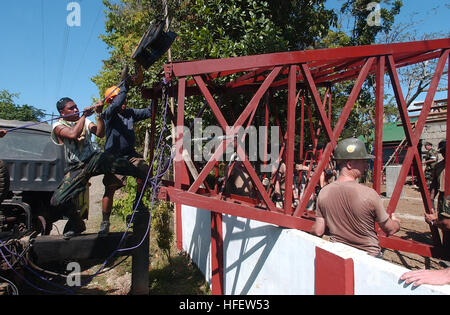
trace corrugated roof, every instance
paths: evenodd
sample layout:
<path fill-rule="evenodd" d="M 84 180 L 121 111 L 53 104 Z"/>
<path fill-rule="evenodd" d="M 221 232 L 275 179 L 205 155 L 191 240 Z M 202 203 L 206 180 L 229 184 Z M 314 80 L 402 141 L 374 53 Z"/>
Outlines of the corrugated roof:
<path fill-rule="evenodd" d="M 393 122 L 391 123 L 385 123 L 383 126 L 383 142 L 391 142 L 402 141 L 405 137 L 403 126 L 399 125 L 398 126 L 398 122 Z"/>
<path fill-rule="evenodd" d="M 398 142 L 402 141 L 405 137 L 405 135 L 403 127 L 400 122 L 396 121 L 397 122 L 392 122 L 384 123 L 383 126 L 383 137 L 382 142 Z M 372 133 L 368 138 L 369 143 L 370 142 L 374 141 L 374 132 L 372 132 Z M 366 143 L 367 139 L 361 136 L 357 137 L 362 140 L 362 141 Z M 417 121 L 417 118 L 412 118 L 411 117 L 410 122 L 414 122 Z"/>

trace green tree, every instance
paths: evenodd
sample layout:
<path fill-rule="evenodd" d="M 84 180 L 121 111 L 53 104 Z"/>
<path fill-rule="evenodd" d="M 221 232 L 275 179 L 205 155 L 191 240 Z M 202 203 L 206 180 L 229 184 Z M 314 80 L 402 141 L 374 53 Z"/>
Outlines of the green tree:
<path fill-rule="evenodd" d="M 171 29 L 179 35 L 171 48 L 172 60 L 190 60 L 242 56 L 310 48 L 323 37 L 336 22 L 336 13 L 323 7 L 326 0 L 295 1 L 228 0 L 176 0 L 167 2 Z M 102 70 L 92 80 L 98 86 L 101 96 L 108 87 L 120 82 L 120 72 L 125 63 L 130 64 L 134 62 L 130 57 L 141 36 L 157 18 L 165 18 L 163 0 L 122 0 L 118 2 L 103 0 L 106 8 L 105 34 L 100 37 L 108 45 L 110 56 L 104 63 Z M 165 55 L 145 72 L 144 87 L 151 87 L 162 81 L 163 65 L 169 61 Z M 190 97 L 186 102 L 186 121 L 194 117 L 203 105 L 203 101 L 196 97 Z M 136 87 L 128 93 L 128 106 L 136 108 L 148 107 L 140 92 Z M 135 127 L 137 142 L 137 150 L 143 152 L 144 130 L 148 127 L 148 123 L 142 123 Z M 246 96 L 225 96 L 223 100 L 235 106 L 243 106 Z M 202 117 L 205 123 L 216 124 L 212 114 L 207 111 Z M 158 109 L 157 134 L 161 133 L 162 128 L 161 115 L 162 105 Z M 233 115 L 232 111 L 226 111 L 225 115 Z M 170 135 L 169 129 L 166 135 Z"/>
<path fill-rule="evenodd" d="M 346 0 L 339 11 L 337 25 L 335 29 L 329 30 L 328 34 L 315 46 L 318 48 L 324 48 L 367 45 L 377 43 L 378 36 L 390 34 L 396 17 L 398 15 L 403 4 L 401 0 L 380 0 L 376 1 L 370 0 Z M 354 105 L 354 109 L 351 113 L 341 136 L 343 138 L 353 136 L 361 136 L 369 141 L 373 135 L 373 131 L 375 126 L 375 76 L 369 76 L 363 86 L 359 96 Z M 332 120 L 336 121 L 349 95 L 354 84 L 354 80 L 338 83 L 332 87 L 332 97 L 333 101 L 332 114 Z M 396 117 L 398 112 L 395 101 L 386 94 L 384 111 L 385 115 L 385 121 L 389 121 Z M 379 19 L 374 23 L 369 22 L 370 14 L 379 14 Z M 378 3 L 378 12 L 374 12 L 368 4 Z M 343 23 L 348 23 L 351 25 L 345 30 Z M 326 141 L 322 135 L 321 141 Z"/>
<path fill-rule="evenodd" d="M 189 60 L 232 57 L 301 49 L 311 47 L 323 37 L 336 22 L 336 14 L 331 10 L 324 9 L 325 0 L 297 1 L 223 0 L 177 0 L 167 2 L 170 20 L 170 29 L 178 34 L 177 40 L 172 44 L 171 51 L 173 60 Z M 120 81 L 119 74 L 124 64 L 133 62 L 130 57 L 141 36 L 155 19 L 164 17 L 163 0 L 123 0 L 119 3 L 103 0 L 107 8 L 105 28 L 106 34 L 101 37 L 110 49 L 110 58 L 104 61 L 103 70 L 93 79 L 102 94 L 110 86 Z M 167 60 L 164 56 L 145 73 L 144 86 L 150 87 L 162 80 L 161 72 Z M 204 103 L 197 98 L 193 97 L 188 100 L 189 106 L 186 106 L 186 117 L 194 117 Z M 140 91 L 136 89 L 129 92 L 128 105 L 137 108 L 147 106 L 140 95 Z M 145 123 L 137 126 L 137 143 L 140 148 L 143 146 Z M 204 121 L 215 122 L 211 113 L 207 112 L 203 117 Z M 240 96 L 228 102 L 234 104 L 245 103 Z M 158 122 L 157 131 L 161 130 L 160 122 Z"/>
<path fill-rule="evenodd" d="M 350 20 L 353 20 L 353 26 L 351 29 L 349 45 L 353 46 L 362 45 L 369 45 L 375 43 L 376 38 L 381 32 L 388 33 L 392 28 L 396 15 L 398 15 L 403 4 L 401 0 L 347 0 L 341 7 L 341 13 L 350 15 Z M 378 2 L 379 6 L 372 6 L 370 5 Z M 377 17 L 379 18 L 371 19 L 372 16 Z M 379 9 L 379 13 L 375 11 Z"/>
<path fill-rule="evenodd" d="M 8 120 L 31 121 L 40 121 L 45 115 L 43 111 L 29 105 L 17 105 L 14 100 L 20 96 L 16 93 L 11 93 L 6 90 L 0 90 L 0 118 Z"/>

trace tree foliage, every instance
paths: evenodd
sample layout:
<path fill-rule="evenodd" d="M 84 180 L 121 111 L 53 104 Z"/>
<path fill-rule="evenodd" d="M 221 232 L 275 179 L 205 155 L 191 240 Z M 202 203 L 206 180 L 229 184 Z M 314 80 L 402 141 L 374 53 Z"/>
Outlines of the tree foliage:
<path fill-rule="evenodd" d="M 393 1 L 389 0 L 378 1 L 364 0 L 346 0 L 339 11 L 338 23 L 336 28 L 328 32 L 328 33 L 317 46 L 317 48 L 329 48 L 351 46 L 368 45 L 376 43 L 379 36 L 383 35 L 387 36 L 391 31 L 395 20 L 395 16 L 398 15 L 403 4 L 401 0 L 397 0 Z M 375 77 L 370 75 L 363 85 L 359 96 L 354 105 L 354 110 L 351 112 L 341 136 L 343 138 L 353 136 L 361 136 L 369 141 L 373 135 L 373 131 L 375 127 Z M 332 97 L 333 101 L 332 114 L 332 120 L 336 121 L 354 85 L 354 80 L 351 81 L 338 83 L 332 87 Z M 396 117 L 398 112 L 393 100 L 387 95 L 385 95 L 384 107 L 385 121 L 389 121 Z M 369 3 L 379 2 L 379 25 L 368 23 L 369 15 L 375 13 L 370 9 Z M 346 30 L 343 25 L 344 22 L 351 24 Z M 326 141 L 323 135 L 321 140 Z"/>
<path fill-rule="evenodd" d="M 331 10 L 325 9 L 324 0 L 297 1 L 223 0 L 177 0 L 168 2 L 168 15 L 170 19 L 170 29 L 179 35 L 171 48 L 172 59 L 177 61 L 241 56 L 310 48 L 328 33 L 329 29 L 336 24 L 336 14 Z M 104 61 L 103 70 L 93 79 L 102 94 L 109 87 L 120 81 L 119 77 L 121 69 L 125 63 L 131 64 L 133 62 L 130 57 L 141 36 L 156 18 L 165 18 L 162 0 L 123 0 L 119 3 L 103 0 L 107 9 L 106 13 L 105 34 L 101 38 L 110 48 L 110 58 Z M 162 80 L 162 67 L 168 60 L 165 56 L 146 71 L 143 87 L 150 87 Z M 136 89 L 129 92 L 128 105 L 136 108 L 147 106 L 140 95 L 140 91 Z M 193 96 L 187 101 L 186 116 L 193 117 L 204 104 Z M 141 124 L 137 129 L 138 146 L 142 147 L 145 124 Z M 244 103 L 243 99 L 235 100 L 230 103 Z M 162 129 L 160 120 L 157 127 L 158 132 Z M 203 118 L 208 121 L 209 117 L 207 113 Z"/>
<path fill-rule="evenodd" d="M 391 31 L 396 15 L 398 15 L 403 4 L 401 0 L 380 0 L 376 1 L 370 0 L 348 0 L 341 6 L 341 13 L 348 13 L 353 21 L 353 25 L 350 36 L 350 46 L 365 45 L 369 45 L 374 43 L 377 36 L 382 32 L 387 33 Z M 379 23 L 368 23 L 368 19 L 375 8 L 368 5 L 375 2 L 379 3 Z"/>
<path fill-rule="evenodd" d="M 6 90 L 0 90 L 0 118 L 8 120 L 31 121 L 40 121 L 45 115 L 43 111 L 36 108 L 27 104 L 23 105 L 19 105 L 15 103 L 15 99 L 19 97 L 19 94 L 10 92 Z"/>

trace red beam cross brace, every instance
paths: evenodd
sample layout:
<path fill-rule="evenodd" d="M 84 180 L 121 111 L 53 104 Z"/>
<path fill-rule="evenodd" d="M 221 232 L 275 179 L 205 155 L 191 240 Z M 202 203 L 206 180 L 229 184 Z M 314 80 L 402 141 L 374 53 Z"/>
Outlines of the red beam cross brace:
<path fill-rule="evenodd" d="M 330 121 L 327 116 L 315 84 L 307 65 L 302 64 L 301 68 L 307 81 L 308 88 L 313 96 L 314 102 L 320 114 L 321 122 L 325 129 L 329 142 L 324 150 L 322 158 L 317 166 L 317 170 L 312 177 L 299 204 L 294 212 L 294 216 L 302 216 L 301 210 L 306 208 L 306 206 L 320 179 L 321 174 L 325 168 L 337 143 L 337 141 L 341 133 L 350 114 L 356 100 L 361 90 L 362 85 L 368 74 L 376 57 L 369 57 L 366 61 L 356 81 L 352 91 L 342 111 L 334 130 L 332 130 Z"/>
<path fill-rule="evenodd" d="M 196 76 L 194 77 L 202 93 L 210 106 L 222 129 L 226 132 L 227 136 L 219 145 L 217 149 L 202 170 L 197 178 L 190 187 L 188 191 L 195 193 L 206 178 L 209 173 L 213 168 L 221 155 L 223 154 L 225 149 L 230 143 L 234 142 L 234 136 L 238 134 L 239 129 L 249 117 L 256 109 L 259 102 L 266 92 L 276 77 L 281 71 L 282 67 L 275 67 L 258 90 L 232 127 L 229 126 L 211 94 L 200 76 Z M 251 178 L 269 210 L 272 211 L 276 211 L 276 208 L 266 192 L 257 174 L 248 159 L 244 151 L 240 146 L 239 141 L 236 149 L 238 156 L 243 163 Z"/>
<path fill-rule="evenodd" d="M 403 96 L 393 56 L 391 55 L 387 56 L 387 62 L 389 74 L 392 82 L 395 95 L 403 125 L 406 138 L 409 146 L 390 201 L 387 208 L 389 214 L 393 213 L 400 197 L 401 192 L 409 170 L 413 164 L 416 172 L 419 176 L 419 185 L 426 212 L 431 214 L 433 211 L 431 200 L 422 168 L 421 158 L 418 151 L 417 146 L 431 108 L 433 100 L 449 54 L 449 50 L 445 49 L 442 53 L 438 61 L 434 75 L 430 84 L 428 92 L 421 111 L 420 116 L 416 124 L 413 132 L 408 114 L 405 100 Z M 441 243 L 438 231 L 435 227 L 431 227 L 432 234 L 435 245 L 440 245 Z"/>

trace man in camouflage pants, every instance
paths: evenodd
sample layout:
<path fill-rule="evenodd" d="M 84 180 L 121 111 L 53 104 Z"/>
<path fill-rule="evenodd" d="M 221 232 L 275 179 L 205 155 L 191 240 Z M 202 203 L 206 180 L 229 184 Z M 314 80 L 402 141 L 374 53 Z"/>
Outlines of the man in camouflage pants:
<path fill-rule="evenodd" d="M 66 175 L 53 195 L 51 199 L 51 205 L 65 213 L 69 219 L 64 230 L 64 237 L 68 238 L 81 233 L 85 230 L 85 225 L 77 210 L 74 206 L 75 201 L 81 193 L 85 191 L 88 182 L 91 177 L 102 174 L 113 174 L 127 175 L 143 179 L 148 175 L 141 171 L 124 158 L 117 158 L 109 153 L 102 152 L 91 142 L 91 136 L 94 135 L 100 138 L 105 137 L 105 125 L 101 115 L 103 108 L 103 102 L 99 101 L 94 108 L 97 113 L 97 124 L 93 123 L 87 117 L 93 114 L 94 109 L 90 108 L 86 108 L 81 115 L 76 105 L 72 99 L 68 98 L 63 98 L 57 102 L 57 108 L 62 117 L 63 117 L 53 124 L 52 133 L 52 140 L 59 145 L 64 145 L 65 149 L 65 158 L 68 166 L 66 170 Z"/>
<path fill-rule="evenodd" d="M 425 165 L 425 169 L 424 172 L 427 183 L 428 188 L 431 193 L 431 189 L 430 185 L 432 180 L 433 174 L 432 174 L 434 166 L 438 160 L 438 151 L 434 149 L 433 148 L 432 144 L 430 142 L 426 142 L 425 144 L 425 148 L 427 152 L 424 156 L 424 160 L 423 165 Z"/>
<path fill-rule="evenodd" d="M 443 247 L 448 249 L 450 246 L 450 195 L 445 197 L 445 164 L 446 140 L 444 140 L 439 143 L 439 150 L 445 159 L 437 163 L 433 172 L 433 181 L 432 185 L 438 186 L 439 193 L 438 196 L 438 211 L 431 214 L 425 214 L 425 222 L 442 230 L 443 236 Z M 413 287 L 423 284 L 441 285 L 450 284 L 450 269 L 448 262 L 442 261 L 441 262 L 448 267 L 440 270 L 415 270 L 404 273 L 400 278 L 400 280 L 404 280 L 406 284 L 412 283 Z"/>
<path fill-rule="evenodd" d="M 426 220 L 428 224 L 434 225 L 441 228 L 445 225 L 442 221 L 450 219 L 450 204 L 449 196 L 445 197 L 445 188 L 446 172 L 445 168 L 446 160 L 446 140 L 442 140 L 439 144 L 438 148 L 444 159 L 437 163 L 433 171 L 432 189 L 438 191 L 438 198 L 437 213 L 426 215 Z M 443 243 L 444 247 L 450 247 L 450 234 L 447 229 L 443 229 Z"/>

